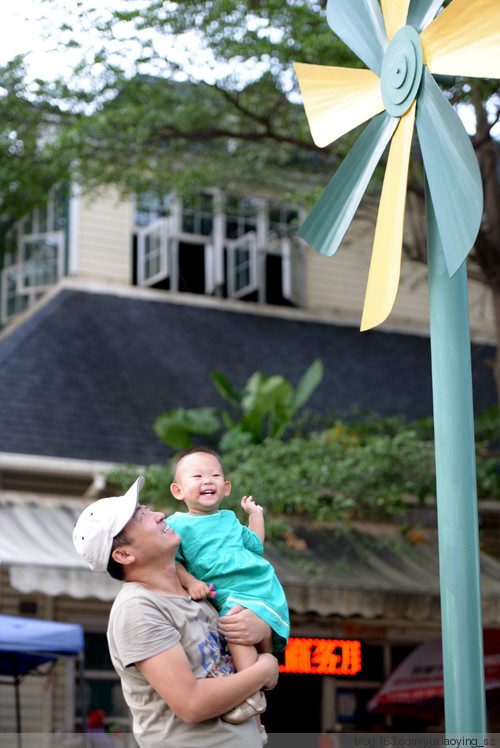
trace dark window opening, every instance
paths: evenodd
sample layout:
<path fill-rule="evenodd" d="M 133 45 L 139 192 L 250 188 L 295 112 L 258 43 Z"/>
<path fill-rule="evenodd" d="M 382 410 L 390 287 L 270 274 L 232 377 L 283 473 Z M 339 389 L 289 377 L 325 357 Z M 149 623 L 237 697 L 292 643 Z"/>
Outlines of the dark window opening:
<path fill-rule="evenodd" d="M 179 276 L 178 291 L 185 292 L 200 294 L 205 294 L 205 251 L 204 246 L 182 243 L 179 245 L 178 268 Z"/>
<path fill-rule="evenodd" d="M 288 306 L 294 306 L 294 304 L 284 297 L 282 291 L 282 259 L 280 255 L 266 254 L 265 281 L 265 303 L 273 305 Z"/>

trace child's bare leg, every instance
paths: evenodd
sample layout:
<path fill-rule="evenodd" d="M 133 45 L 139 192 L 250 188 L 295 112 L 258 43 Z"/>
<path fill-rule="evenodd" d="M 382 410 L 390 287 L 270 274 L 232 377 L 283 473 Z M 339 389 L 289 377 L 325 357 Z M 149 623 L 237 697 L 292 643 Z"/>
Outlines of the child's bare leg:
<path fill-rule="evenodd" d="M 253 646 L 249 646 L 238 644 L 228 644 L 228 645 L 237 673 L 251 666 L 257 661 L 258 653 L 257 648 Z M 259 700 L 259 691 L 250 696 L 255 700 Z"/>
<path fill-rule="evenodd" d="M 257 660 L 258 655 L 257 648 L 253 646 L 249 646 L 241 644 L 228 643 L 228 647 L 235 665 L 235 667 L 238 672 L 247 668 L 254 664 Z"/>
<path fill-rule="evenodd" d="M 251 666 L 257 661 L 258 653 L 257 648 L 253 646 L 248 646 L 240 644 L 233 644 L 228 642 L 228 646 L 236 669 L 239 672 Z M 255 701 L 259 702 L 261 698 L 260 692 L 255 692 L 250 698 Z M 260 715 L 257 714 L 255 717 L 260 731 L 261 726 Z M 252 710 L 248 706 L 250 719 Z M 259 652 L 261 645 L 259 642 Z M 267 649 L 262 651 L 268 651 Z"/>
<path fill-rule="evenodd" d="M 257 653 L 273 653 L 273 643 L 272 634 L 270 633 L 265 638 L 256 645 Z"/>

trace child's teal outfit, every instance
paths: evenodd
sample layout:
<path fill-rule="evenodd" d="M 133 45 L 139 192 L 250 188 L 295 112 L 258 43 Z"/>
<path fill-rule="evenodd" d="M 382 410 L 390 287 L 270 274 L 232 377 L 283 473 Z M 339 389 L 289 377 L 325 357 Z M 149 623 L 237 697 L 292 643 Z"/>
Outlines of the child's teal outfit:
<path fill-rule="evenodd" d="M 289 635 L 290 626 L 287 601 L 282 587 L 271 564 L 262 557 L 264 550 L 262 542 L 256 534 L 240 523 L 234 512 L 227 510 L 218 510 L 209 514 L 192 514 L 188 512 L 177 512 L 166 518 L 166 522 L 180 535 L 181 541 L 177 555 L 177 561 L 183 564 L 189 573 L 208 584 L 213 584 L 217 595 L 211 600 L 221 615 L 225 615 L 233 605 L 240 605 L 251 610 L 270 625 L 273 635 L 274 651 L 281 651 L 285 649 Z"/>

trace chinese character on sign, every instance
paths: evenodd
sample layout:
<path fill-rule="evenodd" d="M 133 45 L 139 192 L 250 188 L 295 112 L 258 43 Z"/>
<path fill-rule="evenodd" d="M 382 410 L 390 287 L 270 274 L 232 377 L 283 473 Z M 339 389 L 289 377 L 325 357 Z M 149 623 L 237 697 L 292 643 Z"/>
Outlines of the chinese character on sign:
<path fill-rule="evenodd" d="M 285 664 L 280 666 L 280 672 L 291 673 L 341 675 L 354 675 L 361 671 L 361 642 L 357 640 L 291 638 L 285 651 Z"/>

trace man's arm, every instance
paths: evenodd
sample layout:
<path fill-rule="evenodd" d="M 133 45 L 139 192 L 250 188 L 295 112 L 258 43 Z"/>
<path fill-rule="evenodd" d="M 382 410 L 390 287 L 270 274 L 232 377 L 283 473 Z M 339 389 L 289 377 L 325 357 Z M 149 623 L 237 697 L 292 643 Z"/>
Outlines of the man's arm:
<path fill-rule="evenodd" d="M 175 714 L 186 723 L 192 724 L 216 717 L 239 705 L 249 696 L 262 688 L 270 689 L 276 685 L 278 678 L 278 662 L 272 655 L 266 654 L 259 655 L 256 663 L 243 671 L 227 676 L 215 678 L 195 678 L 191 670 L 187 657 L 181 644 L 178 643 L 159 654 L 145 660 L 136 663 L 139 670 Z"/>

